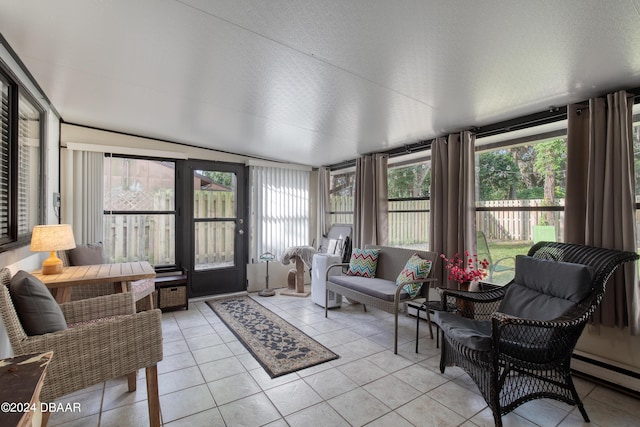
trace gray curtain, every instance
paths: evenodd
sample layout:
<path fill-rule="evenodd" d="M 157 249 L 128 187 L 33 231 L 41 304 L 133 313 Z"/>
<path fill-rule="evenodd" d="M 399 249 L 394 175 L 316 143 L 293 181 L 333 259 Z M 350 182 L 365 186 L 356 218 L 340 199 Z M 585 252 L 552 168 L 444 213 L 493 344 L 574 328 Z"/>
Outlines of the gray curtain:
<path fill-rule="evenodd" d="M 320 246 L 321 238 L 327 234 L 329 230 L 330 220 L 330 203 L 329 199 L 330 181 L 330 170 L 325 167 L 319 167 L 317 174 L 317 218 L 316 241 L 316 247 Z"/>
<path fill-rule="evenodd" d="M 635 199 L 635 184 L 632 131 L 632 114 L 633 98 L 622 90 L 602 98 L 590 99 L 588 105 L 568 105 L 567 183 L 565 205 L 565 241 L 636 252 Z M 640 334 L 640 293 L 634 262 L 618 269 L 608 283 L 605 295 L 593 318 L 594 323 L 610 327 L 629 327 L 632 335 Z"/>
<path fill-rule="evenodd" d="M 363 248 L 366 244 L 379 245 L 386 245 L 388 238 L 388 193 L 387 172 L 388 154 L 371 154 L 356 159 L 356 173 L 354 207 L 354 223 L 353 248 Z"/>
<path fill-rule="evenodd" d="M 432 143 L 432 172 L 430 206 L 431 212 L 430 233 L 431 250 L 451 258 L 458 252 L 462 257 L 467 250 L 472 254 L 476 252 L 475 201 L 475 135 L 466 131 L 461 133 L 435 139 Z M 457 287 L 457 282 L 448 282 L 443 262 L 439 261 L 434 273 L 441 287 Z"/>

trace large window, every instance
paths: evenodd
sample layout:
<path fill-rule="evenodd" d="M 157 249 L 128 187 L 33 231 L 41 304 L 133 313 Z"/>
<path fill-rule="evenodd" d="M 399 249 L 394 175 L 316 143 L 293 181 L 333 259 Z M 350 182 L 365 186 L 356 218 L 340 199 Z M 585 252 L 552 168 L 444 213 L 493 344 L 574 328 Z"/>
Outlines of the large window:
<path fill-rule="evenodd" d="M 566 184 L 566 137 L 555 132 L 551 135 L 508 140 L 509 135 L 503 135 L 506 140 L 496 144 L 484 144 L 480 138 L 476 154 L 476 202 L 478 241 L 478 255 L 489 260 L 493 267 L 489 281 L 500 284 L 508 282 L 513 276 L 514 257 L 518 254 L 526 254 L 531 245 L 539 241 L 561 241 L 564 233 L 564 200 Z"/>
<path fill-rule="evenodd" d="M 329 201 L 330 203 L 330 220 L 331 224 L 353 224 L 355 183 L 355 168 L 343 169 L 331 172 Z"/>
<path fill-rule="evenodd" d="M 176 220 L 175 199 L 175 162 L 170 161 L 108 156 L 104 160 L 104 246 L 108 262 L 148 261 L 153 265 L 175 265 Z"/>
<path fill-rule="evenodd" d="M 0 96 L 1 100 L 0 121 L 0 250 L 6 250 L 15 245 L 27 244 L 33 227 L 42 221 L 42 179 L 44 175 L 41 151 L 43 128 L 43 110 L 19 85 L 0 70 Z"/>
<path fill-rule="evenodd" d="M 250 242 L 251 246 L 250 259 L 255 263 L 263 253 L 270 252 L 279 258 L 289 247 L 306 245 L 310 244 L 309 233 L 310 214 L 309 205 L 309 171 L 265 166 L 250 166 L 250 191 L 251 227 Z"/>
<path fill-rule="evenodd" d="M 423 160 L 409 163 L 396 162 L 388 167 L 388 193 L 389 205 L 388 228 L 388 245 L 428 250 L 430 226 L 429 199 L 430 194 L 431 170 L 430 160 Z"/>

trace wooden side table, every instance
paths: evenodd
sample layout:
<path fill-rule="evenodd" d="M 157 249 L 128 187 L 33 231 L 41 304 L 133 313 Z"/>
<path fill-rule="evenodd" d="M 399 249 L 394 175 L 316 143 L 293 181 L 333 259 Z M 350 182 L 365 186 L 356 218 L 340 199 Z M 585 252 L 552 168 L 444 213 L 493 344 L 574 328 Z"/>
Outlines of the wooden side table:
<path fill-rule="evenodd" d="M 16 356 L 11 358 L 0 360 L 0 426 L 9 426 L 30 427 L 35 416 L 41 417 L 39 396 L 46 373 L 47 367 L 54 352 L 46 352 Z"/>

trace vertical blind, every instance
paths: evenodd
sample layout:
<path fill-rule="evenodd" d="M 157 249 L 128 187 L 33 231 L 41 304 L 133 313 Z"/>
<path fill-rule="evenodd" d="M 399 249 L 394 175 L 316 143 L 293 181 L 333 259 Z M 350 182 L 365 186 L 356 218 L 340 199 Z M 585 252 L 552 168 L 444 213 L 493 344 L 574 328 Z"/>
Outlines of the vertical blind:
<path fill-rule="evenodd" d="M 30 101 L 20 94 L 18 105 L 18 222 L 18 236 L 24 236 L 29 234 L 34 226 L 38 224 L 38 203 L 40 187 L 40 162 L 41 114 Z"/>
<path fill-rule="evenodd" d="M 256 262 L 262 253 L 269 252 L 280 258 L 284 251 L 291 246 L 300 246 L 309 244 L 310 209 L 309 186 L 310 171 L 280 168 L 276 167 L 250 166 L 250 208 L 251 216 L 250 257 L 252 262 Z"/>
<path fill-rule="evenodd" d="M 9 149 L 9 86 L 0 77 L 0 95 L 1 99 L 0 114 L 0 241 L 4 241 L 9 238 L 9 166 L 10 168 Z"/>

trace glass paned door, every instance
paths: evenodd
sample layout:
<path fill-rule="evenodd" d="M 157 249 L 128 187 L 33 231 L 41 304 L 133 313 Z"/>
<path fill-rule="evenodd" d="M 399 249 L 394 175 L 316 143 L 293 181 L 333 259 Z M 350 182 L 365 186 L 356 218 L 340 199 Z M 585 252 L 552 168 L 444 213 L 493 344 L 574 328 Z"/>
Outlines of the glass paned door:
<path fill-rule="evenodd" d="M 190 247 L 192 266 L 192 296 L 219 294 L 246 290 L 246 252 L 246 238 L 244 225 L 245 209 L 244 195 L 245 169 L 244 165 L 210 162 L 191 162 L 191 211 L 192 221 Z"/>
<path fill-rule="evenodd" d="M 232 172 L 223 172 L 208 170 L 194 170 L 193 175 L 194 192 L 193 196 L 194 222 L 194 252 L 195 256 L 194 269 L 199 270 L 227 268 L 235 266 L 235 243 L 237 212 L 237 175 Z"/>

